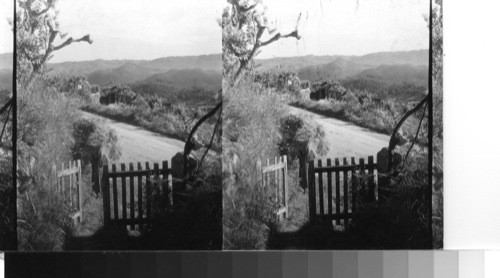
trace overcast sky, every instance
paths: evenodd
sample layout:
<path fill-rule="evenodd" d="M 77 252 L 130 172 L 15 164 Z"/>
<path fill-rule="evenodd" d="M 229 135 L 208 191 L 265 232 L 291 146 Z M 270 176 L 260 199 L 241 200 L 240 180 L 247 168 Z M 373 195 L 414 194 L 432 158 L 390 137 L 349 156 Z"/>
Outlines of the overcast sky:
<path fill-rule="evenodd" d="M 152 59 L 162 57 L 221 53 L 221 32 L 217 20 L 221 15 L 225 0 L 191 0 L 187 1 L 157 0 L 87 0 L 83 1 L 65 0 L 59 0 L 58 5 L 61 30 L 76 38 L 89 33 L 94 42 L 91 46 L 85 43 L 74 44 L 56 53 L 51 62 L 71 61 L 101 59 Z"/>
<path fill-rule="evenodd" d="M 13 33 L 7 19 L 13 19 L 13 5 L 14 5 L 12 0 L 0 0 L 0 54 L 3 53 L 13 52 Z"/>
<path fill-rule="evenodd" d="M 188 1 L 156 0 L 88 0 L 84 1 L 60 0 L 58 5 L 61 30 L 76 38 L 89 33 L 95 42 L 92 46 L 85 43 L 74 44 L 56 53 L 51 62 L 72 61 L 100 59 L 153 59 L 159 57 L 221 53 L 221 32 L 216 20 L 220 18 L 223 8 L 227 4 L 225 0 L 192 0 Z M 282 56 L 317 55 L 359 55 L 382 51 L 392 51 L 422 49 L 428 49 L 429 32 L 423 16 L 428 16 L 429 1 L 424 0 L 262 0 L 268 8 L 269 18 L 274 21 L 278 31 L 285 32 L 293 30 L 298 14 L 302 12 L 302 19 L 299 28 L 303 38 L 299 41 L 292 39 L 282 40 L 275 44 L 265 47 L 258 57 L 263 58 Z M 12 0 L 0 0 L 2 4 L 1 9 L 0 30 L 1 34 L 0 53 L 12 51 L 12 37 L 6 17 L 11 17 L 12 9 Z"/>
<path fill-rule="evenodd" d="M 269 19 L 274 21 L 278 30 L 286 33 L 294 29 L 298 15 L 302 13 L 301 22 L 299 26 L 302 36 L 300 42 L 293 39 L 283 40 L 276 44 L 266 47 L 259 56 L 259 58 L 267 58 L 275 56 L 326 55 L 360 55 L 374 52 L 428 49 L 429 41 L 429 30 L 423 16 L 429 16 L 429 0 L 307 0 L 264 0 L 268 8 Z"/>

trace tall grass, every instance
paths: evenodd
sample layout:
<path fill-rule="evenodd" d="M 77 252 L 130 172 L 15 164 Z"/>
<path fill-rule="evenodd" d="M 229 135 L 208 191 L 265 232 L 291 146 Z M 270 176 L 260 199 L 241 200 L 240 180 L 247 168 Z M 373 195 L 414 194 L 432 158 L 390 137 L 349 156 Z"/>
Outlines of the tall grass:
<path fill-rule="evenodd" d="M 266 249 L 269 226 L 276 220 L 273 211 L 274 207 L 271 199 L 272 193 L 271 188 L 263 188 L 260 184 L 260 177 L 256 163 L 258 159 L 277 156 L 278 152 L 277 144 L 281 140 L 279 120 L 284 112 L 284 107 L 275 94 L 270 93 L 270 91 L 262 88 L 259 84 L 251 82 L 244 82 L 236 87 L 225 90 L 223 113 L 223 232 L 223 249 Z"/>
<path fill-rule="evenodd" d="M 56 181 L 51 167 L 56 163 L 71 159 L 71 148 L 74 143 L 72 135 L 72 123 L 77 118 L 71 107 L 71 103 L 55 89 L 44 85 L 43 80 L 38 79 L 27 85 L 21 84 L 18 91 L 18 183 L 18 237 L 20 250 L 59 250 L 63 248 L 65 234 L 70 231 L 71 225 L 68 216 L 69 209 L 56 193 Z"/>

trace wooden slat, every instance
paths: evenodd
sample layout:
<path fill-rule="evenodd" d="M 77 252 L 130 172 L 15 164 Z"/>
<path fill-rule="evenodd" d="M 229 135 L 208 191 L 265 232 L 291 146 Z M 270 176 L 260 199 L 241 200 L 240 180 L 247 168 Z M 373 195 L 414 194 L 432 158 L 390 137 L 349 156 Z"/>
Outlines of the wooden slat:
<path fill-rule="evenodd" d="M 318 177 L 319 198 L 320 214 L 320 215 L 324 215 L 324 199 L 323 180 L 323 176 L 321 172 Z M 318 160 L 318 167 L 321 167 L 322 165 L 322 161 L 320 160 Z"/>
<path fill-rule="evenodd" d="M 172 196 L 171 191 L 172 190 L 171 185 L 171 181 L 169 175 L 168 161 L 162 161 L 162 171 L 163 181 L 164 179 L 163 185 L 164 199 L 167 203 L 168 210 L 171 210 L 171 203 L 170 196 Z"/>
<path fill-rule="evenodd" d="M 335 197 L 336 209 L 335 215 L 336 213 L 337 215 L 341 213 L 340 208 L 340 203 L 341 199 L 340 192 L 340 176 L 339 178 L 340 173 L 341 172 L 337 171 L 335 173 L 335 181 L 336 193 Z M 337 157 L 335 160 L 335 165 L 337 168 L 340 164 L 339 160 Z M 339 225 L 340 223 L 339 219 L 336 219 L 336 224 Z"/>
<path fill-rule="evenodd" d="M 78 209 L 80 212 L 80 221 L 83 221 L 83 206 L 82 197 L 83 199 L 82 192 L 83 182 L 81 170 L 81 161 L 79 160 L 77 161 L 78 173 L 78 196 Z"/>
<path fill-rule="evenodd" d="M 328 214 L 331 215 L 333 214 L 333 207 L 332 203 L 333 199 L 332 178 L 332 174 L 331 172 L 327 172 L 327 183 L 328 189 L 327 187 L 328 193 L 327 191 L 328 197 Z M 328 167 L 332 165 L 332 163 L 331 159 L 327 159 L 327 165 Z"/>
<path fill-rule="evenodd" d="M 351 178 L 352 176 L 352 211 L 353 213 L 356 211 L 357 193 L 357 187 L 358 179 L 356 176 L 356 170 L 353 170 L 352 173 Z M 353 156 L 351 159 L 351 164 L 355 164 L 355 159 Z"/>
<path fill-rule="evenodd" d="M 262 172 L 265 173 L 276 171 L 282 169 L 284 167 L 284 163 L 280 162 L 274 162 L 276 163 L 271 165 L 267 164 L 269 166 L 266 166 L 262 168 Z M 269 159 L 267 159 L 266 161 L 267 163 Z"/>
<path fill-rule="evenodd" d="M 279 169 L 278 169 L 273 172 L 274 177 L 274 182 L 276 198 L 275 199 L 277 204 L 279 204 L 280 200 L 280 192 L 279 175 Z M 274 165 L 276 165 L 279 163 L 281 164 L 278 157 L 274 157 Z M 284 168 L 284 165 L 283 166 Z"/>
<path fill-rule="evenodd" d="M 126 179 L 123 175 L 121 178 L 121 194 L 122 200 L 121 204 L 122 208 L 122 219 L 127 219 L 127 204 L 126 183 Z M 125 172 L 126 171 L 126 167 L 124 163 L 121 163 L 121 172 Z"/>
<path fill-rule="evenodd" d="M 150 170 L 137 170 L 135 171 L 119 172 L 113 173 L 109 173 L 109 177 L 111 178 L 115 177 L 119 178 L 126 177 L 136 177 L 140 175 L 152 175 L 154 171 Z"/>
<path fill-rule="evenodd" d="M 287 174 L 287 165 L 288 167 L 287 155 L 283 156 L 283 161 L 285 165 L 285 166 L 283 169 L 283 191 L 285 210 L 285 217 L 288 217 L 288 193 Z"/>
<path fill-rule="evenodd" d="M 320 167 L 315 168 L 315 172 L 317 173 L 324 172 L 332 172 L 343 171 L 345 170 L 350 171 L 355 169 L 359 169 L 360 165 L 350 165 L 346 166 L 338 165 L 340 166 L 324 167 L 318 168 Z M 365 169 L 369 169 L 371 168 L 373 169 L 377 166 L 375 165 L 365 165 Z"/>
<path fill-rule="evenodd" d="M 73 208 L 73 189 L 72 191 L 73 185 L 73 174 L 70 174 L 69 177 L 69 203 L 71 208 Z M 69 165 L 70 170 L 72 167 L 73 169 L 73 164 L 70 160 Z"/>
<path fill-rule="evenodd" d="M 138 219 L 143 219 L 144 214 L 143 209 L 143 175 L 139 175 L 138 178 L 138 186 L 137 184 L 138 192 Z M 142 166 L 141 163 L 137 163 L 138 170 L 142 170 Z M 142 230 L 142 228 L 144 227 L 140 226 Z"/>
<path fill-rule="evenodd" d="M 155 183 L 151 185 L 155 186 L 152 188 L 155 189 L 155 194 L 161 194 L 160 189 L 161 191 L 161 186 L 160 174 L 159 165 L 158 163 L 154 163 L 155 182 Z M 151 197 L 153 200 L 159 197 L 159 196 L 154 195 L 156 196 L 151 196 Z M 154 217 L 151 213 L 150 215 L 150 218 Z M 149 203 L 151 203 L 150 201 Z"/>
<path fill-rule="evenodd" d="M 147 176 L 146 183 L 146 218 L 149 219 L 150 219 L 151 215 L 151 178 L 154 178 L 151 176 Z M 150 170 L 149 162 L 146 162 L 146 170 Z"/>
<path fill-rule="evenodd" d="M 374 168 L 374 158 L 373 156 L 369 156 L 368 159 L 368 170 L 369 172 L 368 187 L 369 192 L 368 193 L 368 200 L 369 202 L 373 202 L 375 199 L 375 183 Z"/>
<path fill-rule="evenodd" d="M 134 190 L 135 192 L 134 181 L 134 177 L 130 177 L 129 183 L 130 183 L 129 191 L 130 205 L 130 210 L 129 216 L 130 214 L 130 219 L 133 220 L 135 219 L 135 197 Z M 129 171 L 133 171 L 134 169 L 133 163 L 129 163 Z M 133 226 L 132 227 L 135 231 L 135 226 Z"/>
<path fill-rule="evenodd" d="M 64 176 L 62 176 L 61 179 L 61 192 L 64 200 L 65 197 L 64 195 L 65 193 L 65 183 Z M 64 162 L 62 162 L 61 165 L 61 170 L 64 170 Z"/>
<path fill-rule="evenodd" d="M 104 222 L 106 226 L 109 222 L 111 213 L 110 208 L 110 190 L 109 186 L 108 169 L 108 165 L 104 165 L 103 167 L 103 171 L 101 184 L 103 192 L 102 191 L 103 195 L 104 215 Z"/>
<path fill-rule="evenodd" d="M 117 181 L 116 177 L 114 177 L 112 178 L 113 196 L 113 203 L 114 219 L 119 219 L 118 212 L 118 200 L 117 185 Z M 112 172 L 116 172 L 116 165 L 114 164 L 112 164 Z"/>
<path fill-rule="evenodd" d="M 308 167 L 309 171 L 308 170 L 309 181 L 308 179 L 309 207 L 310 221 L 313 222 L 316 220 L 316 206 L 315 185 L 315 177 L 314 164 L 314 160 L 310 160 Z"/>
<path fill-rule="evenodd" d="M 366 188 L 365 185 L 364 179 L 365 173 L 365 165 L 364 158 L 360 158 L 360 169 L 359 171 L 360 177 L 358 185 L 358 187 L 363 194 L 362 193 L 362 197 L 365 193 Z"/>
<path fill-rule="evenodd" d="M 68 176 L 73 174 L 77 174 L 78 172 L 78 167 L 72 167 L 70 161 L 70 168 L 68 169 L 64 169 L 60 171 L 58 171 L 57 176 L 58 177 Z"/>
<path fill-rule="evenodd" d="M 345 170 L 343 172 L 343 182 L 344 188 L 343 186 L 344 202 L 344 208 L 343 213 L 345 214 L 349 212 L 348 209 L 348 203 L 349 205 L 348 198 L 349 197 L 348 190 L 348 172 L 349 171 Z M 343 164 L 345 165 L 348 165 L 347 157 L 346 159 L 344 156 L 343 160 Z M 344 222 L 344 225 L 348 223 Z"/>

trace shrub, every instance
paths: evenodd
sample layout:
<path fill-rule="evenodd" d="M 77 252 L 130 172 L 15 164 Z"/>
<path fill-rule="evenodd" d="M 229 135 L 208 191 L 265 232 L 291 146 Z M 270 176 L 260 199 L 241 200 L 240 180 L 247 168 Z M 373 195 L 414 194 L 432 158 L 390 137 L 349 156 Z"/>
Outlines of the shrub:
<path fill-rule="evenodd" d="M 278 155 L 278 144 L 281 140 L 280 127 L 280 119 L 284 111 L 283 105 L 275 94 L 253 82 L 243 82 L 236 87 L 225 91 L 223 114 L 223 165 L 224 241 L 223 245 L 225 249 L 261 249 L 265 248 L 270 225 L 275 217 L 273 204 L 271 200 L 272 192 L 260 186 L 260 175 L 256 164 L 256 160 Z"/>

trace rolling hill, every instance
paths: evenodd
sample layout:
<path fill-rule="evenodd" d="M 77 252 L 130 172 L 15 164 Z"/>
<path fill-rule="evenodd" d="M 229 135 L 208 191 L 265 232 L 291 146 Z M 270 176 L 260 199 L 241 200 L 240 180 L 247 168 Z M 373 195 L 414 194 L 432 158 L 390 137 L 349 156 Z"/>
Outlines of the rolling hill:
<path fill-rule="evenodd" d="M 13 70 L 13 61 L 14 63 L 13 57 L 13 53 L 3 53 L 5 54 L 0 54 L 0 70 L 7 69 Z"/>
<path fill-rule="evenodd" d="M 427 86 L 427 78 L 429 50 L 415 50 L 413 51 L 387 52 L 374 53 L 361 56 L 312 56 L 292 57 L 274 58 L 257 61 L 258 66 L 257 71 L 296 71 L 300 79 L 307 80 L 312 82 L 322 80 L 337 80 L 349 78 L 373 78 L 386 83 L 410 83 L 421 86 Z"/>
<path fill-rule="evenodd" d="M 168 57 L 151 60 L 97 60 L 73 62 L 51 63 L 48 66 L 52 73 L 64 75 L 80 75 L 89 76 L 94 73 L 108 73 L 119 68 L 124 67 L 122 70 L 126 71 L 129 70 L 133 71 L 135 67 L 145 70 L 152 74 L 165 72 L 176 69 L 191 69 L 212 70 L 221 71 L 222 67 L 222 60 L 220 54 L 214 54 L 210 55 L 190 56 Z"/>
<path fill-rule="evenodd" d="M 212 55 L 189 56 L 175 57 L 168 57 L 151 60 L 100 60 L 76 62 L 69 62 L 49 64 L 49 69 L 52 74 L 58 74 L 67 76 L 76 75 L 81 75 L 86 76 L 88 81 L 92 84 L 103 86 L 114 84 L 123 84 L 134 85 L 135 88 L 144 88 L 146 83 L 155 83 L 148 87 L 146 91 L 165 95 L 171 92 L 194 87 L 202 88 L 208 91 L 217 91 L 221 88 L 222 80 L 222 60 L 220 54 L 214 54 Z"/>
<path fill-rule="evenodd" d="M 181 88 L 187 88 L 194 87 L 203 88 L 210 91 L 217 91 L 221 89 L 222 83 L 222 75 L 220 71 L 205 71 L 198 69 L 185 69 L 181 70 L 171 70 L 167 72 L 153 75 L 143 80 L 142 82 L 148 82 L 163 83 L 167 85 L 174 86 Z"/>
<path fill-rule="evenodd" d="M 408 83 L 413 84 L 419 86 L 427 87 L 428 83 L 428 66 L 416 66 L 408 64 L 402 64 L 398 65 L 384 65 L 374 68 L 365 70 L 355 75 L 354 78 L 370 78 L 387 83 L 393 84 L 402 83 Z"/>
<path fill-rule="evenodd" d="M 12 92 L 13 88 L 13 83 L 12 85 L 13 77 L 13 53 L 3 53 L 5 54 L 0 54 L 0 92 L 2 92 L 2 98 L 5 97 L 9 97 L 5 94 L 8 92 Z"/>

